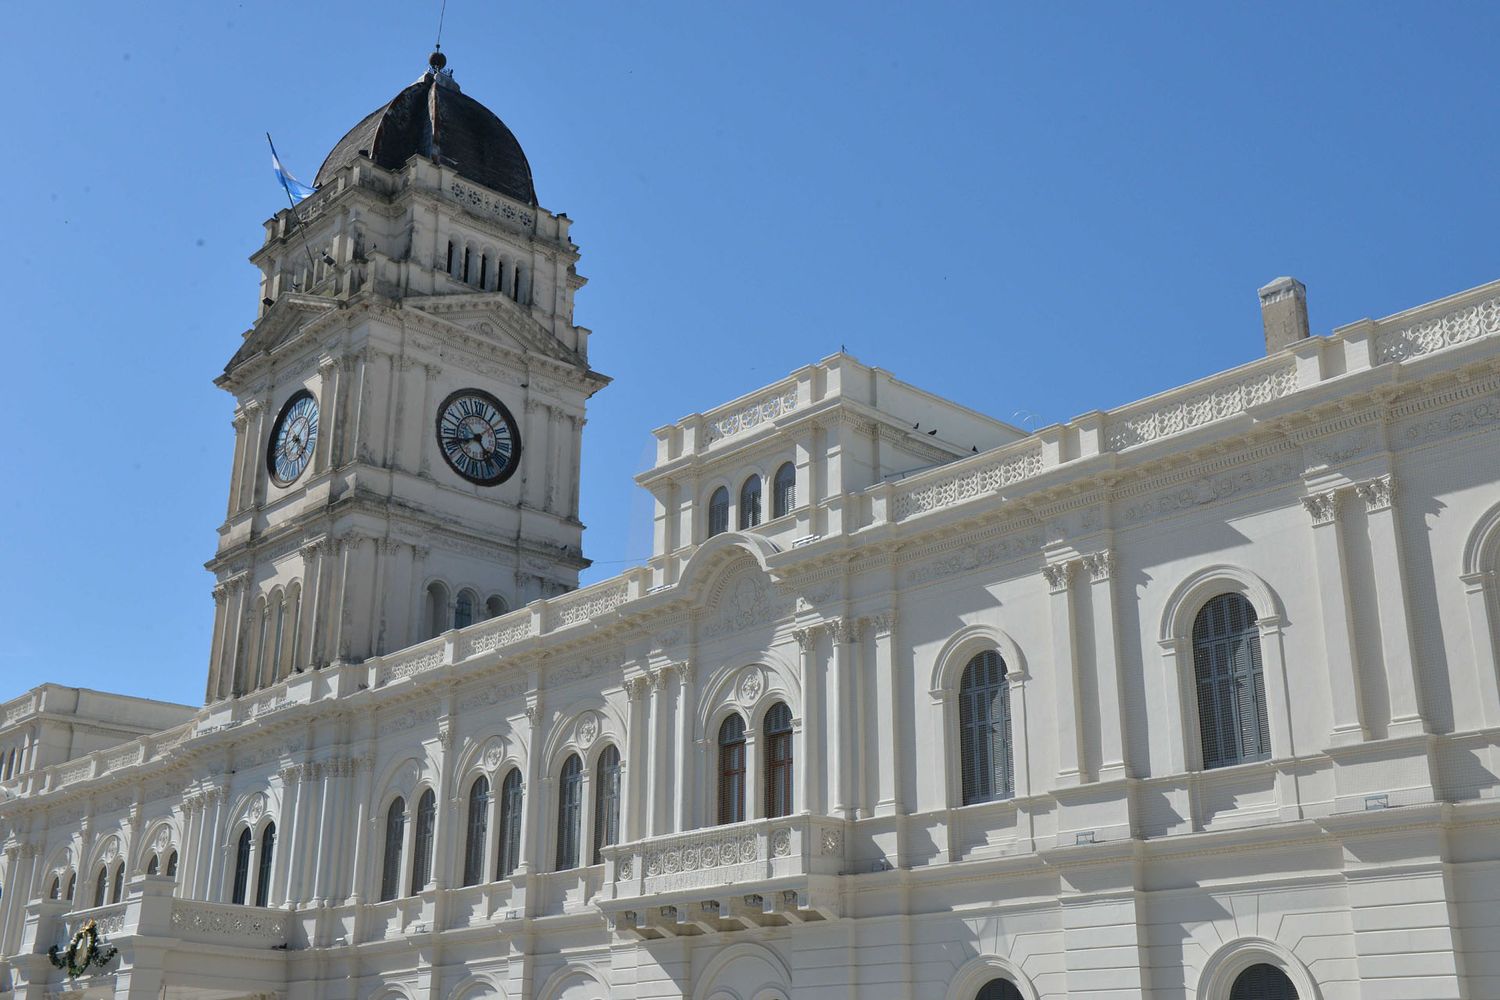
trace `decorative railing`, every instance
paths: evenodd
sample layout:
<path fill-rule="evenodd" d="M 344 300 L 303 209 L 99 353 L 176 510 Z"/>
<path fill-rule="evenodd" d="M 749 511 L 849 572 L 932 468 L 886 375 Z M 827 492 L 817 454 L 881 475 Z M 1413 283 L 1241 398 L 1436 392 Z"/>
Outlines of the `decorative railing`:
<path fill-rule="evenodd" d="M 446 662 L 446 640 L 440 636 L 383 657 L 378 670 L 376 684 L 380 686 L 434 669 Z"/>
<path fill-rule="evenodd" d="M 1439 315 L 1378 332 L 1375 339 L 1376 364 L 1401 362 L 1484 337 L 1500 334 L 1500 295 L 1462 306 Z"/>
<path fill-rule="evenodd" d="M 124 930 L 128 902 L 121 902 L 82 910 L 78 910 L 68 914 L 65 919 L 66 932 L 68 939 L 76 934 L 83 924 L 90 920 L 94 921 L 100 934 L 106 936 L 121 934 Z"/>
<path fill-rule="evenodd" d="M 187 941 L 235 945 L 260 948 L 287 944 L 288 926 L 286 914 L 280 911 L 264 908 L 173 899 L 172 903 L 171 924 L 173 935 Z"/>
<path fill-rule="evenodd" d="M 794 410 L 798 402 L 796 382 L 788 380 L 775 386 L 750 402 L 738 400 L 710 412 L 704 416 L 705 443 L 710 444 L 752 428 Z"/>
<path fill-rule="evenodd" d="M 1109 451 L 1119 451 L 1174 435 L 1243 413 L 1250 407 L 1284 397 L 1298 388 L 1295 362 L 1278 357 L 1257 364 L 1262 369 L 1247 375 L 1244 368 L 1110 412 L 1107 416 L 1105 446 Z"/>
<path fill-rule="evenodd" d="M 611 611 L 628 601 L 630 597 L 630 584 L 628 578 L 618 577 L 550 600 L 548 604 L 552 628 L 558 628 L 581 624 Z"/>
<path fill-rule="evenodd" d="M 461 660 L 519 643 L 532 635 L 532 615 L 529 609 L 524 608 L 469 627 L 461 631 L 455 658 Z"/>
<path fill-rule="evenodd" d="M 0 726 L 11 726 L 35 711 L 37 707 L 35 695 L 28 693 L 0 707 Z"/>
<path fill-rule="evenodd" d="M 894 497 L 892 507 L 892 519 L 898 521 L 963 501 L 1038 476 L 1043 470 L 1042 450 L 1034 440 L 1026 439 L 978 459 L 969 459 L 956 468 L 951 466 L 931 471 L 904 483 Z"/>

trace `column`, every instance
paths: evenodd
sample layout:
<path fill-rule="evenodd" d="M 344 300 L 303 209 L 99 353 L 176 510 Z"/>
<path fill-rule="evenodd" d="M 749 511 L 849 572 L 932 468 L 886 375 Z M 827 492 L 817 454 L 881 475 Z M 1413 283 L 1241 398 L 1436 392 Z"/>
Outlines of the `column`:
<path fill-rule="evenodd" d="M 524 405 L 523 449 L 537 448 L 537 455 L 545 455 L 545 420 L 549 408 L 543 403 L 529 397 Z M 523 478 L 522 499 L 525 506 L 540 510 L 545 502 L 543 487 L 547 476 L 544 468 L 539 468 L 536 476 L 528 475 L 527 466 L 523 462 L 522 471 Z"/>
<path fill-rule="evenodd" d="M 901 717 L 903 702 L 902 693 L 908 689 L 899 676 L 899 645 L 896 640 L 897 612 L 893 608 L 869 619 L 874 645 L 874 668 L 877 722 L 876 744 L 878 757 L 877 772 L 878 794 L 875 811 L 877 815 L 906 814 L 909 810 L 905 800 L 906 782 L 904 771 L 912 749 L 905 746 L 903 740 L 905 729 Z"/>
<path fill-rule="evenodd" d="M 645 775 L 650 762 L 645 749 L 647 720 L 645 698 L 650 683 L 644 675 L 625 679 L 624 685 L 628 700 L 628 712 L 626 740 L 630 766 L 622 776 L 623 813 L 621 820 L 623 840 L 630 843 L 642 837 L 642 814 L 644 809 Z"/>
<path fill-rule="evenodd" d="M 325 595 L 322 577 L 323 573 L 324 556 L 327 546 L 326 539 L 319 538 L 308 542 L 301 546 L 299 551 L 303 561 L 303 585 L 300 600 L 299 619 L 300 623 L 293 663 L 295 668 L 319 666 L 318 656 L 318 635 L 324 614 Z"/>
<path fill-rule="evenodd" d="M 528 704 L 525 711 L 528 722 L 528 744 L 526 764 L 526 782 L 523 791 L 523 818 L 517 875 L 544 868 L 544 855 L 539 845 L 540 831 L 540 814 L 542 810 L 542 719 L 543 704 L 541 694 L 534 688 L 528 695 Z"/>
<path fill-rule="evenodd" d="M 455 740 L 452 698 L 450 693 L 447 708 L 448 715 L 438 721 L 438 740 L 440 747 L 438 775 L 435 792 L 437 809 L 433 834 L 434 852 L 429 885 L 438 888 L 447 888 L 453 883 L 449 870 L 451 851 L 451 817 L 459 808 L 459 803 L 449 798 L 452 787 L 452 750 Z"/>
<path fill-rule="evenodd" d="M 244 407 L 249 418 L 247 448 L 243 468 L 245 477 L 242 486 L 242 509 L 251 508 L 264 501 L 265 477 L 261 475 L 261 461 L 267 450 L 269 429 L 272 416 L 268 409 L 269 399 L 247 400 Z"/>
<path fill-rule="evenodd" d="M 1330 744 L 1336 746 L 1359 742 L 1368 737 L 1363 718 L 1353 623 L 1349 594 L 1341 524 L 1339 514 L 1343 497 L 1336 489 L 1303 497 L 1302 502 L 1312 520 L 1313 551 L 1320 593 L 1320 612 L 1323 626 L 1325 659 L 1330 687 L 1333 718 Z"/>
<path fill-rule="evenodd" d="M 310 765 L 313 770 L 312 777 L 318 780 L 317 801 L 314 814 L 308 817 L 317 823 L 318 839 L 316 855 L 317 859 L 311 905 L 316 907 L 325 905 L 331 895 L 332 875 L 336 854 L 344 848 L 333 839 L 332 826 L 334 808 L 332 790 L 333 783 L 332 767 L 328 761 Z M 409 853 L 403 857 L 410 857 Z"/>
<path fill-rule="evenodd" d="M 212 592 L 215 604 L 214 624 L 211 639 L 210 668 L 205 693 L 205 704 L 218 700 L 223 666 L 223 632 L 228 600 L 228 589 L 222 582 L 214 586 Z"/>
<path fill-rule="evenodd" d="M 235 436 L 235 442 L 231 470 L 231 480 L 228 497 L 226 517 L 231 518 L 240 510 L 241 485 L 243 480 L 245 441 L 248 420 L 244 412 L 237 413 L 232 420 Z"/>
<path fill-rule="evenodd" d="M 272 892 L 268 897 L 271 906 L 286 906 L 294 901 L 290 880 L 293 875 L 291 864 L 303 820 L 297 809 L 297 789 L 302 779 L 302 769 L 300 765 L 293 764 L 282 768 L 279 773 L 282 785 L 282 812 L 278 839 L 273 860 Z"/>
<path fill-rule="evenodd" d="M 793 632 L 799 647 L 799 661 L 803 698 L 804 737 L 799 760 L 800 770 L 794 806 L 796 810 L 819 814 L 827 807 L 823 789 L 825 775 L 827 722 L 822 710 L 822 670 L 815 654 L 821 627 L 814 626 Z"/>
<path fill-rule="evenodd" d="M 830 814 L 846 820 L 853 818 L 850 759 L 853 749 L 850 745 L 849 668 L 853 635 L 852 623 L 845 619 L 834 619 L 828 623 L 833 641 L 830 669 L 829 702 L 831 726 L 829 756 L 834 782 L 833 804 Z"/>
<path fill-rule="evenodd" d="M 1098 707 L 1100 754 L 1099 781 L 1118 780 L 1129 776 L 1125 741 L 1121 670 L 1115 597 L 1113 582 L 1114 555 L 1109 549 L 1084 556 L 1083 563 L 1091 582 L 1092 630 L 1095 658 L 1094 662 Z"/>
<path fill-rule="evenodd" d="M 696 788 L 690 777 L 696 772 L 691 758 L 693 742 L 692 737 L 694 716 L 696 712 L 693 666 L 688 660 L 675 664 L 679 682 L 676 742 L 676 763 L 675 830 L 679 832 L 692 828 L 692 809 L 696 795 Z"/>
<path fill-rule="evenodd" d="M 352 764 L 357 778 L 354 796 L 354 830 L 351 868 L 347 882 L 346 900 L 358 905 L 364 897 L 364 864 L 372 849 L 372 818 L 370 814 L 370 802 L 373 779 L 373 759 L 366 754 L 353 759 Z"/>
<path fill-rule="evenodd" d="M 1482 707 L 1484 724 L 1488 726 L 1500 725 L 1500 649 L 1497 645 L 1495 625 L 1491 616 L 1492 601 L 1490 594 L 1495 585 L 1495 574 L 1486 570 L 1461 576 L 1464 587 Z"/>
<path fill-rule="evenodd" d="M 1412 639 L 1410 617 L 1406 601 L 1406 575 L 1399 528 L 1394 507 L 1395 477 L 1387 474 L 1356 486 L 1356 492 L 1366 505 L 1371 558 L 1390 709 L 1388 736 L 1395 737 L 1425 733 L 1428 727 L 1421 708 L 1421 694 L 1416 677 L 1417 659 Z"/>
<path fill-rule="evenodd" d="M 646 836 L 656 836 L 667 832 L 666 813 L 667 802 L 666 781 L 667 710 L 669 667 L 661 667 L 650 674 L 651 696 L 651 724 L 648 734 L 647 756 L 649 771 L 647 797 Z"/>
<path fill-rule="evenodd" d="M 1058 784 L 1061 788 L 1076 785 L 1083 781 L 1081 745 L 1081 714 L 1078 702 L 1077 655 L 1071 585 L 1077 563 L 1072 560 L 1044 565 L 1043 573 L 1048 583 L 1051 595 L 1050 602 L 1051 638 L 1058 746 Z"/>
<path fill-rule="evenodd" d="M 225 874 L 228 847 L 221 832 L 229 789 L 226 783 L 211 788 L 208 792 L 213 817 L 205 829 L 204 857 L 207 868 L 200 878 L 204 881 L 204 891 L 199 898 L 212 901 L 222 901 L 222 886 Z"/>
<path fill-rule="evenodd" d="M 320 474 L 331 468 L 332 438 L 336 422 L 334 418 L 337 383 L 338 364 L 335 358 L 323 355 L 318 362 L 319 387 L 317 391 L 320 413 L 320 427 L 312 468 L 314 475 Z"/>
<path fill-rule="evenodd" d="M 182 831 L 179 846 L 179 863 L 177 876 L 179 888 L 175 893 L 182 898 L 192 898 L 189 889 L 193 884 L 196 861 L 196 853 L 193 849 L 197 841 L 200 817 L 196 794 L 190 792 L 183 795 L 180 806 L 182 817 Z"/>
<path fill-rule="evenodd" d="M 571 520 L 577 520 L 579 512 L 579 486 L 581 462 L 581 433 L 586 420 L 578 415 L 568 415 L 567 446 L 569 450 L 568 460 L 560 470 L 561 474 L 566 476 L 567 490 L 567 517 Z"/>
<path fill-rule="evenodd" d="M 317 845 L 313 839 L 317 833 L 317 815 L 314 801 L 315 765 L 309 763 L 299 767 L 299 778 L 296 784 L 296 798 L 295 811 L 298 821 L 293 831 L 296 839 L 291 843 L 293 864 L 288 892 L 289 901 L 298 905 L 305 905 L 311 897 L 312 881 L 312 871 L 317 855 Z"/>
<path fill-rule="evenodd" d="M 245 613 L 247 576 L 242 573 L 228 579 L 228 599 L 224 624 L 219 697 L 225 699 L 236 696 L 241 692 L 239 680 L 243 626 L 245 621 Z"/>

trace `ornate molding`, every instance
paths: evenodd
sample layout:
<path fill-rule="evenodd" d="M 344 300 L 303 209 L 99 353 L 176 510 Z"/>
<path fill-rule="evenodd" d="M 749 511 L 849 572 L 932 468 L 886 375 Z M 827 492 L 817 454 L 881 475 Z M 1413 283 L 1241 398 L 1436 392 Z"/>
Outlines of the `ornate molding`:
<path fill-rule="evenodd" d="M 1088 554 L 1082 557 L 1082 563 L 1089 574 L 1092 582 L 1103 582 L 1108 580 L 1112 577 L 1115 563 L 1115 557 L 1112 550 L 1105 549 L 1100 551 Z"/>
<path fill-rule="evenodd" d="M 1394 475 L 1387 474 L 1356 485 L 1354 490 L 1365 503 L 1367 511 L 1373 512 L 1393 507 L 1396 482 Z"/>
<path fill-rule="evenodd" d="M 1315 525 L 1324 525 L 1334 523 L 1338 516 L 1342 502 L 1342 497 L 1339 490 L 1330 490 L 1321 493 L 1311 494 L 1301 498 L 1301 502 Z"/>
<path fill-rule="evenodd" d="M 1375 344 L 1378 363 L 1400 362 L 1500 332 L 1500 297 L 1485 300 L 1409 326 L 1377 334 Z"/>
<path fill-rule="evenodd" d="M 1042 571 L 1052 593 L 1061 593 L 1069 589 L 1078 562 L 1070 560 L 1069 561 L 1057 562 L 1043 565 Z"/>
<path fill-rule="evenodd" d="M 752 428 L 768 420 L 772 420 L 796 408 L 797 402 L 797 389 L 794 385 L 762 397 L 749 405 L 733 412 L 706 421 L 705 442 L 710 445 L 719 440 Z"/>

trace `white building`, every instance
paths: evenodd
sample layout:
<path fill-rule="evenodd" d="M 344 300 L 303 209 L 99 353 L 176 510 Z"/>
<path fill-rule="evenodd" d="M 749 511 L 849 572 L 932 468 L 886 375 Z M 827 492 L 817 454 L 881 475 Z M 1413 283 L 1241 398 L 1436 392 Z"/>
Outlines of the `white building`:
<path fill-rule="evenodd" d="M 605 384 L 571 315 L 580 278 L 566 218 L 537 206 L 524 153 L 500 120 L 459 91 L 440 63 L 340 141 L 318 175 L 319 193 L 267 223 L 260 314 L 218 382 L 238 401 L 229 505 L 215 560 L 217 612 L 204 707 L 195 711 L 44 686 L 0 707 L 0 998 L 643 999 L 1138 997 L 1203 1000 L 1500 997 L 1500 282 L 1309 338 L 1303 286 L 1284 278 L 1262 289 L 1266 356 L 1161 395 L 1027 434 L 837 354 L 719 408 L 655 431 L 655 551 L 648 564 L 580 591 L 579 434 L 589 396 Z M 119 955 L 73 979 L 46 955 L 90 920 Z"/>

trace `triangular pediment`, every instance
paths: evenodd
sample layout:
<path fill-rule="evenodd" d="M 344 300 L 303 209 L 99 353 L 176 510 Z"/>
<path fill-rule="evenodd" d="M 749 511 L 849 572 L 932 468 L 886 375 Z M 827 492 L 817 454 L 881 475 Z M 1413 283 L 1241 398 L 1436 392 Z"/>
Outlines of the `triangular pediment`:
<path fill-rule="evenodd" d="M 464 329 L 471 334 L 507 348 L 525 353 L 537 353 L 574 367 L 587 368 L 586 362 L 576 352 L 562 344 L 525 310 L 507 298 L 491 293 L 479 293 L 408 298 L 403 302 L 404 307 Z"/>
<path fill-rule="evenodd" d="M 226 365 L 224 371 L 226 375 L 248 360 L 263 353 L 268 353 L 296 337 L 307 324 L 317 317 L 337 308 L 337 302 L 316 296 L 297 294 L 288 294 L 277 300 L 246 335 L 241 345 Z"/>

